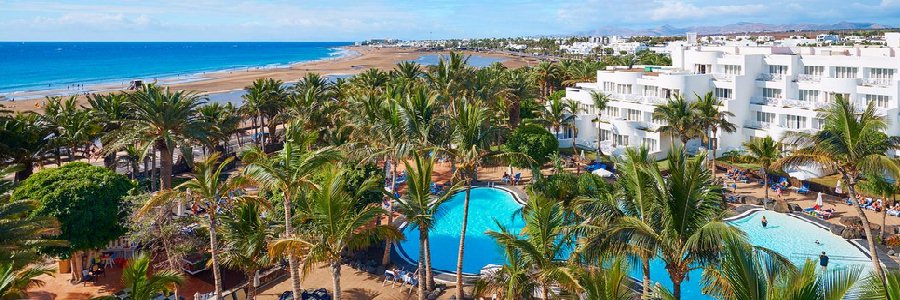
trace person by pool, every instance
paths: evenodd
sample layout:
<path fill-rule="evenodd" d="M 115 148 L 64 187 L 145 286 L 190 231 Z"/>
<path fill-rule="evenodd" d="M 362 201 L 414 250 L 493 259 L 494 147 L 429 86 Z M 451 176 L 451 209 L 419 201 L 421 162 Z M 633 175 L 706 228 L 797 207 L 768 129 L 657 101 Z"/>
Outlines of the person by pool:
<path fill-rule="evenodd" d="M 767 223 L 768 223 L 766 218 L 764 215 L 761 220 L 761 224 L 763 228 L 766 228 L 767 227 Z"/>
<path fill-rule="evenodd" d="M 827 253 L 823 251 L 821 255 L 819 257 L 819 264 L 824 271 L 827 267 L 829 261 L 829 257 L 825 254 Z"/>

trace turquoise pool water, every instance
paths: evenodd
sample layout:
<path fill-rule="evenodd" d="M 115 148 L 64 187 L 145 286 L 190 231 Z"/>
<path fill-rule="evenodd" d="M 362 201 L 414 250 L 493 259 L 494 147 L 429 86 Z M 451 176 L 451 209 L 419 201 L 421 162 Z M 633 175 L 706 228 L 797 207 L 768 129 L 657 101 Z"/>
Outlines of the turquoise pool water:
<path fill-rule="evenodd" d="M 829 268 L 843 268 L 853 265 L 860 265 L 867 271 L 870 267 L 868 257 L 848 241 L 817 226 L 795 217 L 770 211 L 759 211 L 728 223 L 746 232 L 752 244 L 769 248 L 785 256 L 799 266 L 807 259 L 817 260 L 820 253 L 825 250 L 830 258 Z M 495 230 L 494 218 L 515 232 L 524 226 L 520 216 L 514 214 L 521 206 L 505 191 L 489 188 L 477 188 L 472 190 L 463 272 L 477 274 L 483 266 L 490 264 L 504 264 L 504 258 L 500 249 L 485 232 L 490 229 Z M 430 236 L 432 248 L 432 264 L 436 270 L 455 272 L 460 227 L 464 197 L 464 193 L 458 193 L 443 206 L 443 214 L 439 215 Z M 701 293 L 701 283 L 702 270 L 693 270 L 682 284 L 682 299 L 713 299 Z M 415 262 L 418 257 L 418 230 L 407 227 L 404 231 L 407 239 L 398 245 L 400 249 L 411 262 Z M 651 279 L 670 289 L 672 285 L 662 260 L 656 259 L 651 262 Z M 630 273 L 636 279 L 643 275 L 636 265 Z M 763 216 L 767 218 L 768 226 L 763 228 L 760 221 Z"/>
<path fill-rule="evenodd" d="M 492 238 L 485 234 L 488 230 L 499 230 L 494 220 L 498 221 L 511 230 L 517 232 L 524 226 L 524 222 L 514 213 L 522 207 L 509 192 L 494 188 L 473 188 L 471 192 L 471 196 L 466 236 L 463 273 L 477 274 L 487 264 L 502 264 L 505 260 L 503 254 Z M 434 269 L 455 273 L 458 254 L 459 239 L 463 215 L 465 192 L 459 192 L 442 205 L 434 227 L 429 233 L 429 239 L 431 246 L 432 265 Z M 418 241 L 419 233 L 417 228 L 405 227 L 404 232 L 406 239 L 398 244 L 399 248 L 413 262 L 417 262 L 419 249 Z"/>

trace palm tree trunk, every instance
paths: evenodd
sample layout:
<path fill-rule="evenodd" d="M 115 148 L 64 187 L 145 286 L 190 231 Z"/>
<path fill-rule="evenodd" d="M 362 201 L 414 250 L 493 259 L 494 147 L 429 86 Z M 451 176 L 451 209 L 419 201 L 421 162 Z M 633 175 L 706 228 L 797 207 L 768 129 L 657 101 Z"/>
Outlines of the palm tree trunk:
<path fill-rule="evenodd" d="M 157 179 L 158 175 L 157 170 L 157 157 L 155 149 L 154 148 L 151 158 L 150 181 L 151 179 L 151 190 L 155 191 L 158 190 L 158 184 Z"/>
<path fill-rule="evenodd" d="M 456 272 L 456 287 L 457 291 L 456 295 L 456 299 L 464 299 L 464 293 L 462 271 L 466 230 L 468 218 L 470 199 L 472 185 L 472 181 L 470 178 L 466 178 L 466 188 L 464 204 L 463 218 L 461 226 L 459 247 L 458 252 L 458 258 Z"/>
<path fill-rule="evenodd" d="M 651 285 L 650 274 L 650 268 L 649 257 L 641 257 L 642 271 L 642 299 L 647 299 L 650 294 Z"/>
<path fill-rule="evenodd" d="M 210 223 L 209 228 L 209 232 L 211 260 L 211 265 L 213 269 L 215 292 L 217 299 L 223 299 L 222 294 L 223 290 L 219 265 L 217 258 L 218 254 L 218 249 L 216 231 L 216 227 L 215 208 L 211 207 L 209 212 L 207 213 L 208 219 Z"/>
<path fill-rule="evenodd" d="M 881 282 L 884 282 L 884 274 L 878 257 L 878 253 L 873 234 L 867 217 L 861 206 L 856 202 L 854 206 L 863 224 L 864 231 L 869 248 L 870 253 L 875 274 Z M 849 176 L 845 173 L 841 175 L 846 182 L 850 199 L 856 199 L 856 192 L 855 188 L 857 183 L 854 177 Z"/>
<path fill-rule="evenodd" d="M 171 187 L 172 176 L 173 160 L 173 154 L 172 150 L 167 145 L 161 144 L 159 148 L 160 154 L 160 189 L 163 190 L 170 189 Z"/>
<path fill-rule="evenodd" d="M 418 289 L 418 300 L 425 300 L 426 282 L 427 281 L 426 276 L 425 267 L 426 252 L 425 248 L 427 238 L 427 234 L 422 225 L 420 223 L 419 228 L 419 248 L 418 271 L 418 280 L 419 284 Z"/>
<path fill-rule="evenodd" d="M 341 287 L 340 283 L 341 271 L 341 265 L 339 261 L 332 263 L 332 273 L 334 293 L 333 300 L 341 300 Z M 294 297 L 298 300 L 299 298 Z"/>
<path fill-rule="evenodd" d="M 299 298 L 302 289 L 300 279 L 299 268 L 296 256 L 292 251 L 288 251 L 288 266 L 291 279 L 291 285 L 293 294 L 295 298 Z M 285 237 L 288 238 L 293 237 L 293 228 L 291 220 L 291 197 L 289 194 L 285 194 L 283 203 L 284 207 L 285 221 Z"/>
<path fill-rule="evenodd" d="M 425 248 L 425 265 L 424 272 L 426 276 L 426 280 L 425 282 L 426 286 L 426 290 L 430 292 L 434 290 L 435 286 L 435 282 L 432 268 L 430 252 L 430 243 L 428 237 L 429 232 L 425 231 L 426 237 L 423 243 Z"/>
<path fill-rule="evenodd" d="M 387 266 L 390 262 L 390 257 L 391 251 L 392 241 L 386 238 L 385 243 L 385 248 L 383 254 L 382 261 L 382 265 Z M 391 192 L 397 194 L 396 187 L 397 176 L 396 174 L 397 166 L 396 166 L 398 162 L 397 159 L 391 159 L 392 174 L 391 175 L 392 179 L 391 188 Z M 389 207 L 387 214 L 387 225 L 390 225 L 393 221 L 393 216 L 392 207 Z"/>
<path fill-rule="evenodd" d="M 254 300 L 256 299 L 257 289 L 258 288 L 256 285 L 257 280 L 258 270 L 255 270 L 246 275 L 249 281 L 250 281 L 248 286 L 249 286 L 247 295 L 247 299 L 251 299 Z"/>
<path fill-rule="evenodd" d="M 716 155 L 718 143 L 717 139 L 715 143 L 713 141 L 717 134 L 717 127 L 713 126 L 711 132 L 712 130 L 712 137 L 709 142 L 712 153 L 711 162 L 711 172 L 713 178 L 715 179 L 717 169 L 716 166 Z"/>
<path fill-rule="evenodd" d="M 104 156 L 104 167 L 110 170 L 116 171 L 116 163 L 117 157 L 116 153 L 111 153 L 111 154 Z"/>
<path fill-rule="evenodd" d="M 768 200 L 769 196 L 768 180 L 766 168 L 762 168 L 763 174 L 764 190 L 765 195 L 763 200 L 762 203 L 763 208 L 766 209 L 766 201 Z"/>
<path fill-rule="evenodd" d="M 521 106 L 520 101 L 517 97 L 516 100 L 511 101 L 509 112 L 509 117 L 508 121 L 511 129 L 515 130 L 518 126 L 520 121 L 520 114 Z"/>

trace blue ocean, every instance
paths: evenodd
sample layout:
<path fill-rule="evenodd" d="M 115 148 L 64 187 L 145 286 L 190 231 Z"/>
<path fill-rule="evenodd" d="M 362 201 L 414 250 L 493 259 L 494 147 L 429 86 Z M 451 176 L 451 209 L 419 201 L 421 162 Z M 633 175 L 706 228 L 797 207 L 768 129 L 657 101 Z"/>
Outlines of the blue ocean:
<path fill-rule="evenodd" d="M 281 66 L 293 63 L 337 57 L 345 52 L 340 47 L 353 44 L 348 42 L 139 42 L 0 42 L 0 94 L 32 90 L 64 89 L 74 84 L 86 85 L 97 84 L 123 84 L 133 79 L 151 80 L 159 78 L 185 77 L 202 72 L 232 69 Z"/>

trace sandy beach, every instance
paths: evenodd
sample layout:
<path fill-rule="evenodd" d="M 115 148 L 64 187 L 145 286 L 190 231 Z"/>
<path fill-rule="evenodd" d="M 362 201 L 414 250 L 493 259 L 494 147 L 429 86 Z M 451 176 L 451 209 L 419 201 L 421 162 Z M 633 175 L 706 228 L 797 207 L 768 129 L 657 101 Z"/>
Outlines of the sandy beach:
<path fill-rule="evenodd" d="M 445 54 L 449 51 L 437 51 L 414 48 L 381 48 L 362 46 L 350 46 L 345 48 L 352 54 L 339 58 L 312 61 L 295 64 L 285 68 L 267 68 L 223 71 L 198 74 L 196 80 L 184 80 L 172 79 L 170 84 L 163 84 L 174 89 L 199 91 L 205 94 L 212 94 L 223 93 L 243 88 L 258 78 L 273 78 L 287 82 L 294 82 L 308 73 L 313 72 L 323 75 L 350 75 L 359 73 L 371 68 L 378 68 L 384 70 L 391 70 L 397 62 L 408 60 L 415 60 L 424 55 L 433 54 Z M 44 101 L 43 96 L 58 94 L 66 91 L 52 90 L 30 92 L 16 97 L 30 99 L 0 102 L 6 108 L 15 111 L 39 111 Z M 465 54 L 504 59 L 503 64 L 508 67 L 515 68 L 530 65 L 534 65 L 539 62 L 539 58 L 524 57 L 498 52 L 484 52 L 464 51 Z M 100 86 L 95 89 L 107 91 L 122 89 L 120 85 L 114 86 Z M 87 104 L 84 97 L 79 97 L 83 104 Z"/>

